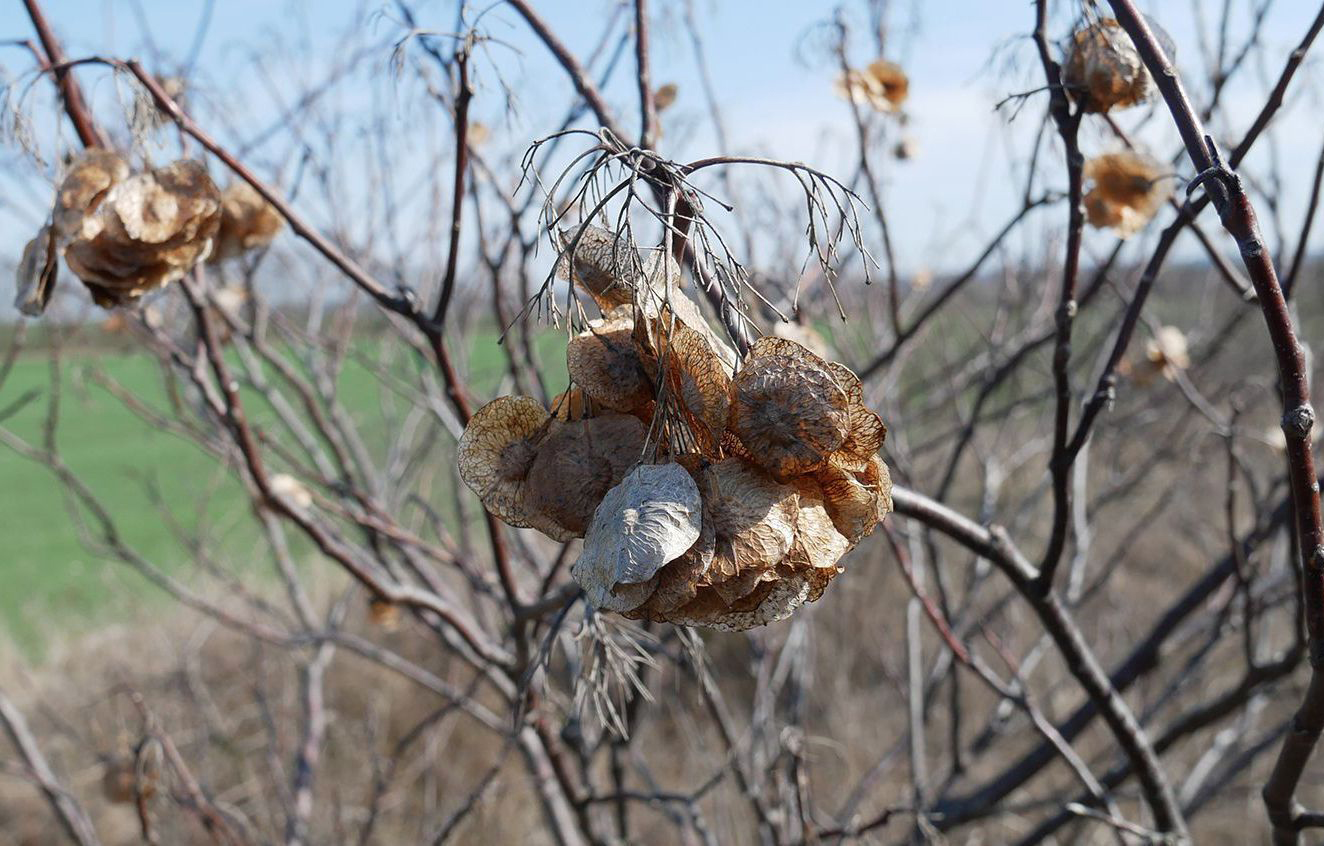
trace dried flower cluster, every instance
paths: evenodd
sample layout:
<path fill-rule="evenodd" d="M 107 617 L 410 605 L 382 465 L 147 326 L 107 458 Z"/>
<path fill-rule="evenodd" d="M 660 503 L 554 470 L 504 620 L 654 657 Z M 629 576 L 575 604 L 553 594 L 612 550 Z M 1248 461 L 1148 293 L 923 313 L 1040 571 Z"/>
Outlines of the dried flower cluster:
<path fill-rule="evenodd" d="M 1084 180 L 1092 185 L 1083 198 L 1087 217 L 1091 225 L 1100 228 L 1111 228 L 1123 239 L 1140 231 L 1156 214 L 1172 193 L 1172 180 L 1167 170 L 1150 156 L 1135 151 L 1123 151 L 1101 155 L 1086 161 L 1083 171 Z"/>
<path fill-rule="evenodd" d="M 1116 108 L 1125 108 L 1145 102 L 1152 97 L 1156 89 L 1143 61 L 1126 33 L 1115 19 L 1104 19 L 1073 32 L 1067 51 L 1061 77 L 1069 92 L 1081 99 L 1084 111 L 1094 113 L 1106 113 Z M 1170 40 L 1164 44 L 1170 48 Z"/>
<path fill-rule="evenodd" d="M 164 167 L 133 173 L 124 158 L 112 151 L 93 148 L 72 161 L 56 193 L 50 220 L 27 246 L 16 274 L 17 293 L 15 304 L 24 314 L 40 315 L 49 302 L 57 276 L 57 258 L 62 255 L 68 268 L 85 284 L 97 304 L 107 308 L 128 303 L 183 276 L 201 260 L 222 258 L 271 241 L 281 226 L 281 218 L 245 183 L 237 183 L 222 195 L 200 162 L 182 159 Z"/>
<path fill-rule="evenodd" d="M 834 90 L 840 96 L 883 113 L 898 112 L 908 95 L 909 81 L 904 71 L 895 62 L 879 59 L 862 68 L 847 69 L 835 82 Z"/>
<path fill-rule="evenodd" d="M 679 269 L 669 259 L 644 261 L 626 239 L 589 226 L 562 241 L 576 244 L 573 262 L 563 257 L 561 269 L 599 303 L 604 314 L 568 343 L 567 360 L 574 387 L 554 400 L 550 410 L 530 397 L 500 397 L 475 413 L 459 443 L 459 474 L 492 514 L 513 526 L 535 528 L 557 540 L 584 537 L 584 549 L 571 571 L 595 607 L 642 619 L 739 630 L 783 619 L 804 602 L 816 599 L 839 571 L 842 556 L 874 529 L 891 507 L 889 473 L 878 453 L 887 431 L 878 415 L 864 406 L 861 383 L 851 371 L 788 339 L 770 336 L 758 340 L 737 367 L 734 352 L 712 332 L 696 305 L 678 289 Z"/>

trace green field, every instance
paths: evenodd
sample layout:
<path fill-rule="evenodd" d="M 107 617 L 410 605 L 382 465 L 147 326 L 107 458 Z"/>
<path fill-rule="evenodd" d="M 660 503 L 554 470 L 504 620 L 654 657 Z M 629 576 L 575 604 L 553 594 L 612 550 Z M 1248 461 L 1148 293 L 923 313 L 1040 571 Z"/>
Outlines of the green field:
<path fill-rule="evenodd" d="M 108 348 L 64 354 L 60 365 L 60 412 L 56 440 L 61 457 L 111 511 L 124 541 L 152 563 L 169 572 L 186 575 L 194 568 L 196 555 L 176 535 L 203 537 L 208 553 L 230 572 L 267 572 L 267 564 L 242 487 L 211 456 L 186 439 L 143 421 L 91 377 L 99 371 L 154 409 L 169 409 L 169 398 L 159 363 L 144 353 Z M 0 558 L 5 587 L 0 592 L 0 638 L 9 638 L 24 652 L 39 652 L 55 633 L 78 633 L 104 623 L 148 612 L 163 596 L 130 568 L 86 549 L 62 489 L 48 468 L 0 445 L 0 532 L 6 540 Z M 53 383 L 51 359 L 38 351 L 22 355 L 0 390 L 0 410 L 34 389 L 40 396 L 0 425 L 22 438 L 40 446 Z M 380 410 L 384 392 L 373 374 L 351 359 L 339 379 L 338 396 L 360 427 L 369 449 L 378 455 L 390 439 Z M 468 379 L 479 399 L 489 396 L 501 378 L 502 358 L 493 333 L 481 333 L 472 344 Z M 551 330 L 539 339 L 539 351 L 551 388 L 564 385 L 563 336 Z M 259 427 L 273 413 L 251 392 L 245 403 Z M 399 370 L 425 365 L 413 356 L 397 356 Z M 374 349 L 365 344 L 363 356 L 371 359 Z"/>

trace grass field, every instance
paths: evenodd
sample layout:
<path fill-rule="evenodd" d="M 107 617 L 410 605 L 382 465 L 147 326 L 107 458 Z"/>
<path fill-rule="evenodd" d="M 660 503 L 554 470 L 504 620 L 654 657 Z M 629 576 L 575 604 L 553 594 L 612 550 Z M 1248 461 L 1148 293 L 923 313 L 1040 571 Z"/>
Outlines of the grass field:
<path fill-rule="evenodd" d="M 89 375 L 98 370 L 153 408 L 167 409 L 168 399 L 159 364 L 148 355 L 123 348 L 107 348 L 65 354 L 59 368 L 60 408 L 57 442 L 61 457 L 111 510 L 124 540 L 150 562 L 175 573 L 191 566 L 195 555 L 178 538 L 196 533 L 208 539 L 208 550 L 231 571 L 250 565 L 264 574 L 267 563 L 256 537 L 248 500 L 239 484 L 195 443 L 142 421 Z M 149 610 L 161 594 L 125 566 L 86 550 L 59 485 L 48 468 L 0 446 L 0 533 L 6 540 L 0 556 L 5 588 L 0 591 L 0 628 L 23 652 L 40 652 L 54 631 L 74 633 Z M 0 409 L 34 389 L 40 396 L 1 425 L 31 443 L 40 445 L 53 381 L 52 364 L 46 355 L 35 352 L 21 356 L 0 392 Z M 383 448 L 390 438 L 381 416 L 380 388 L 372 373 L 351 361 L 342 373 L 338 396 L 360 425 L 370 449 Z M 473 343 L 468 378 L 481 399 L 490 396 L 501 378 L 502 360 L 494 333 L 481 333 Z M 546 333 L 539 343 L 549 386 L 564 385 L 564 361 L 553 352 L 562 348 L 554 331 Z M 248 397 L 249 412 L 259 425 L 270 412 L 255 394 Z"/>

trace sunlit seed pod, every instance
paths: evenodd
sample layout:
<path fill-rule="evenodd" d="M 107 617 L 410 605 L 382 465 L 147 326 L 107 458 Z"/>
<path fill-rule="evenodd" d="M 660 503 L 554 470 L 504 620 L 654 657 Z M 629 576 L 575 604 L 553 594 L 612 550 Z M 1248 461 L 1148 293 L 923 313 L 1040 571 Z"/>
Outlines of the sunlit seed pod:
<path fill-rule="evenodd" d="M 1169 325 L 1160 326 L 1146 346 L 1146 358 L 1150 366 L 1170 381 L 1176 380 L 1177 372 L 1190 368 L 1190 359 L 1187 339 L 1184 333 L 1177 327 Z"/>
<path fill-rule="evenodd" d="M 615 306 L 631 304 L 638 281 L 643 275 L 643 261 L 625 233 L 618 233 L 588 223 L 577 228 L 560 230 L 559 237 L 563 251 L 557 262 L 557 275 L 563 279 L 572 279 L 591 295 L 604 313 Z"/>
<path fill-rule="evenodd" d="M 565 422 L 581 419 L 591 415 L 590 400 L 581 387 L 574 386 L 558 395 L 550 402 L 550 412 L 553 419 Z"/>
<path fill-rule="evenodd" d="M 88 149 L 71 161 L 56 193 L 52 215 L 52 222 L 57 241 L 63 245 L 81 233 L 85 221 L 96 212 L 107 193 L 114 185 L 130 176 L 129 164 L 117 153 L 100 147 Z"/>
<path fill-rule="evenodd" d="M 716 532 L 712 520 L 701 520 L 699 538 L 680 556 L 666 565 L 659 571 L 657 585 L 650 598 L 642 607 L 640 617 L 659 621 L 665 620 L 667 614 L 691 602 L 706 579 L 714 558 L 716 546 Z"/>
<path fill-rule="evenodd" d="M 1112 228 L 1121 238 L 1129 237 L 1144 228 L 1171 196 L 1173 183 L 1170 172 L 1151 157 L 1131 150 L 1093 157 L 1084 164 L 1083 177 L 1091 185 L 1083 199 L 1089 223 L 1098 228 Z"/>
<path fill-rule="evenodd" d="M 284 226 L 284 219 L 271 204 L 247 182 L 238 180 L 229 184 L 222 194 L 222 215 L 214 249 L 208 260 L 212 262 L 217 262 L 240 255 L 247 251 L 270 245 Z"/>
<path fill-rule="evenodd" d="M 39 316 L 45 311 L 53 294 L 58 275 L 58 255 L 52 227 L 48 225 L 41 228 L 34 239 L 28 242 L 24 249 L 15 273 L 16 291 L 14 305 L 21 313 L 30 316 Z"/>
<path fill-rule="evenodd" d="M 136 802 L 140 794 L 145 801 L 153 798 L 157 792 L 159 777 L 156 771 L 150 767 L 145 770 L 140 778 L 135 761 L 132 756 L 113 758 L 104 764 L 100 784 L 103 797 L 112 804 L 131 804 Z"/>
<path fill-rule="evenodd" d="M 389 632 L 397 630 L 402 619 L 402 613 L 400 605 L 380 597 L 372 597 L 369 601 L 369 618 L 373 624 Z"/>
<path fill-rule="evenodd" d="M 793 544 L 799 497 L 793 487 L 779 483 L 763 470 L 741 458 L 728 458 L 706 467 L 700 475 L 700 488 L 704 503 L 704 522 L 711 522 L 715 535 L 715 549 L 707 580 L 714 585 L 747 573 L 772 570 L 782 559 Z M 753 586 L 747 578 L 741 585 Z"/>
<path fill-rule="evenodd" d="M 879 414 L 856 402 L 848 407 L 848 432 L 842 446 L 829 457 L 829 464 L 853 471 L 863 471 L 882 447 L 887 430 Z"/>
<path fill-rule="evenodd" d="M 527 505 L 530 512 L 544 515 L 572 536 L 583 537 L 595 510 L 609 490 L 620 483 L 630 468 L 641 460 L 647 436 L 646 425 L 634 416 L 608 414 L 557 425 L 537 447 L 535 456 L 527 472 Z"/>
<path fill-rule="evenodd" d="M 674 83 L 667 83 L 658 87 L 654 93 L 654 106 L 658 112 L 662 112 L 673 106 L 678 94 L 678 86 Z"/>
<path fill-rule="evenodd" d="M 490 513 L 510 525 L 522 528 L 535 528 L 556 540 L 566 540 L 575 535 L 540 513 L 530 505 L 528 498 L 528 477 L 537 455 L 538 446 L 555 426 L 547 411 L 537 400 L 530 397 L 514 396 L 495 399 L 474 413 L 457 445 L 457 462 L 461 479 L 479 498 Z"/>
<path fill-rule="evenodd" d="M 700 538 L 701 501 L 698 487 L 687 471 L 677 463 L 658 465 L 640 465 L 607 493 L 595 511 L 586 534 L 583 551 L 571 570 L 572 576 L 584 589 L 589 602 L 596 608 L 620 612 L 638 608 L 648 600 L 659 581 L 659 570 L 682 555 Z"/>
<path fill-rule="evenodd" d="M 908 96 L 909 79 L 899 65 L 890 61 L 879 59 L 860 69 L 849 69 L 834 82 L 834 90 L 840 96 L 883 113 L 897 112 Z"/>
<path fill-rule="evenodd" d="M 830 456 L 845 445 L 850 426 L 849 397 L 826 362 L 797 343 L 766 335 L 753 344 L 733 382 L 729 426 L 753 459 L 777 478 L 783 480 L 819 469 L 829 463 Z"/>
<path fill-rule="evenodd" d="M 310 508 L 314 501 L 311 491 L 301 482 L 293 476 L 282 473 L 278 473 L 271 476 L 269 480 L 269 485 L 272 492 L 297 508 L 304 509 Z"/>
<path fill-rule="evenodd" d="M 1085 112 L 1102 113 L 1143 103 L 1152 97 L 1156 89 L 1141 57 L 1127 34 L 1115 19 L 1103 19 L 1072 34 L 1063 66 L 1062 81 L 1071 95 L 1083 101 Z M 1151 21 L 1150 26 L 1163 44 L 1170 58 L 1174 55 L 1169 38 Z"/>
<path fill-rule="evenodd" d="M 107 307 L 131 302 L 148 292 L 176 280 L 209 254 L 220 222 L 220 193 L 200 163 L 183 159 L 160 169 L 134 175 L 114 185 L 65 250 L 66 263 L 88 288 L 97 304 Z"/>
<path fill-rule="evenodd" d="M 669 309 L 664 309 L 658 318 L 642 318 L 635 328 L 634 336 L 635 346 L 645 373 L 660 397 L 679 411 L 694 442 L 691 446 L 716 458 L 719 443 L 728 419 L 731 399 L 731 378 L 726 368 L 702 333 L 672 315 Z"/>
<path fill-rule="evenodd" d="M 839 531 L 852 546 L 871 533 L 892 507 L 891 494 L 891 479 L 885 464 L 880 456 L 874 455 L 863 472 L 855 473 L 835 467 L 826 468 L 813 475 L 822 490 L 825 509 Z"/>
<path fill-rule="evenodd" d="M 824 492 L 820 484 L 812 477 L 800 477 L 796 481 L 798 500 L 794 542 L 783 561 L 783 565 L 793 571 L 811 568 L 822 569 L 837 572 L 840 560 L 851 547 L 851 542 L 838 530 L 827 509 Z"/>
<path fill-rule="evenodd" d="M 637 412 L 653 400 L 652 383 L 641 362 L 633 338 L 634 321 L 628 317 L 590 321 L 587 330 L 568 341 L 567 364 L 570 377 L 590 398 L 609 409 L 627 413 Z"/>
<path fill-rule="evenodd" d="M 784 620 L 808 600 L 813 589 L 811 577 L 797 576 L 765 582 L 749 595 L 733 606 L 727 605 L 710 589 L 701 592 L 695 601 L 669 615 L 668 619 L 675 624 L 704 627 L 722 631 L 738 632 Z"/>

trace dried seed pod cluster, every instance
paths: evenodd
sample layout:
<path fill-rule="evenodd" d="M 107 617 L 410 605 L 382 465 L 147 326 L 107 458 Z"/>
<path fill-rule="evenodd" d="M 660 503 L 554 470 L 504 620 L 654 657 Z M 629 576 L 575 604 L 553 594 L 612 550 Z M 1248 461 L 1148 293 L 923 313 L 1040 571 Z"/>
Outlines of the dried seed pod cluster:
<path fill-rule="evenodd" d="M 1067 47 L 1062 72 L 1062 81 L 1072 95 L 1081 101 L 1083 109 L 1090 113 L 1106 113 L 1114 109 L 1130 107 L 1148 101 L 1156 92 L 1156 87 L 1131 39 L 1114 18 L 1098 20 L 1074 32 Z M 1149 25 L 1170 58 L 1176 54 L 1171 39 L 1155 22 L 1149 21 Z"/>
<path fill-rule="evenodd" d="M 97 304 L 107 308 L 134 302 L 145 294 L 179 279 L 201 260 L 216 260 L 271 242 L 283 223 L 272 207 L 244 183 L 235 183 L 223 195 L 198 161 L 180 160 L 159 168 L 133 173 L 127 161 L 113 150 L 89 149 L 71 162 L 55 196 L 50 220 L 29 244 L 16 274 L 17 293 L 15 304 L 24 314 L 40 315 L 49 302 L 57 274 L 57 258 L 62 255 L 68 268 L 85 284 Z"/>
<path fill-rule="evenodd" d="M 660 286 L 626 240 L 586 227 L 564 272 L 598 302 L 605 314 L 567 344 L 568 369 L 575 385 L 545 408 L 531 397 L 501 397 L 476 412 L 459 442 L 459 474 L 492 514 L 513 526 L 535 528 L 557 540 L 584 537 L 584 549 L 571 571 L 595 607 L 638 618 L 738 631 L 785 618 L 804 602 L 815 600 L 841 568 L 841 558 L 875 528 L 891 507 L 891 481 L 879 454 L 887 430 L 878 415 L 864 406 L 861 382 L 852 372 L 785 338 L 764 337 L 732 368 L 735 355 L 713 332 L 673 279 Z"/>
<path fill-rule="evenodd" d="M 868 106 L 878 112 L 891 113 L 899 111 L 908 96 L 909 80 L 902 68 L 894 62 L 878 59 L 863 68 L 848 68 L 836 81 L 834 88 L 837 94 L 858 104 Z"/>
<path fill-rule="evenodd" d="M 1112 229 L 1123 239 L 1140 231 L 1156 214 L 1172 193 L 1172 176 L 1163 165 L 1148 155 L 1133 151 L 1124 151 L 1097 156 L 1085 161 L 1083 176 L 1090 186 L 1083 199 L 1088 221 L 1095 227 Z"/>
<path fill-rule="evenodd" d="M 221 196 L 221 218 L 215 247 L 208 261 L 218 262 L 270 244 L 283 227 L 284 220 L 272 205 L 245 181 L 236 181 L 227 186 Z"/>

